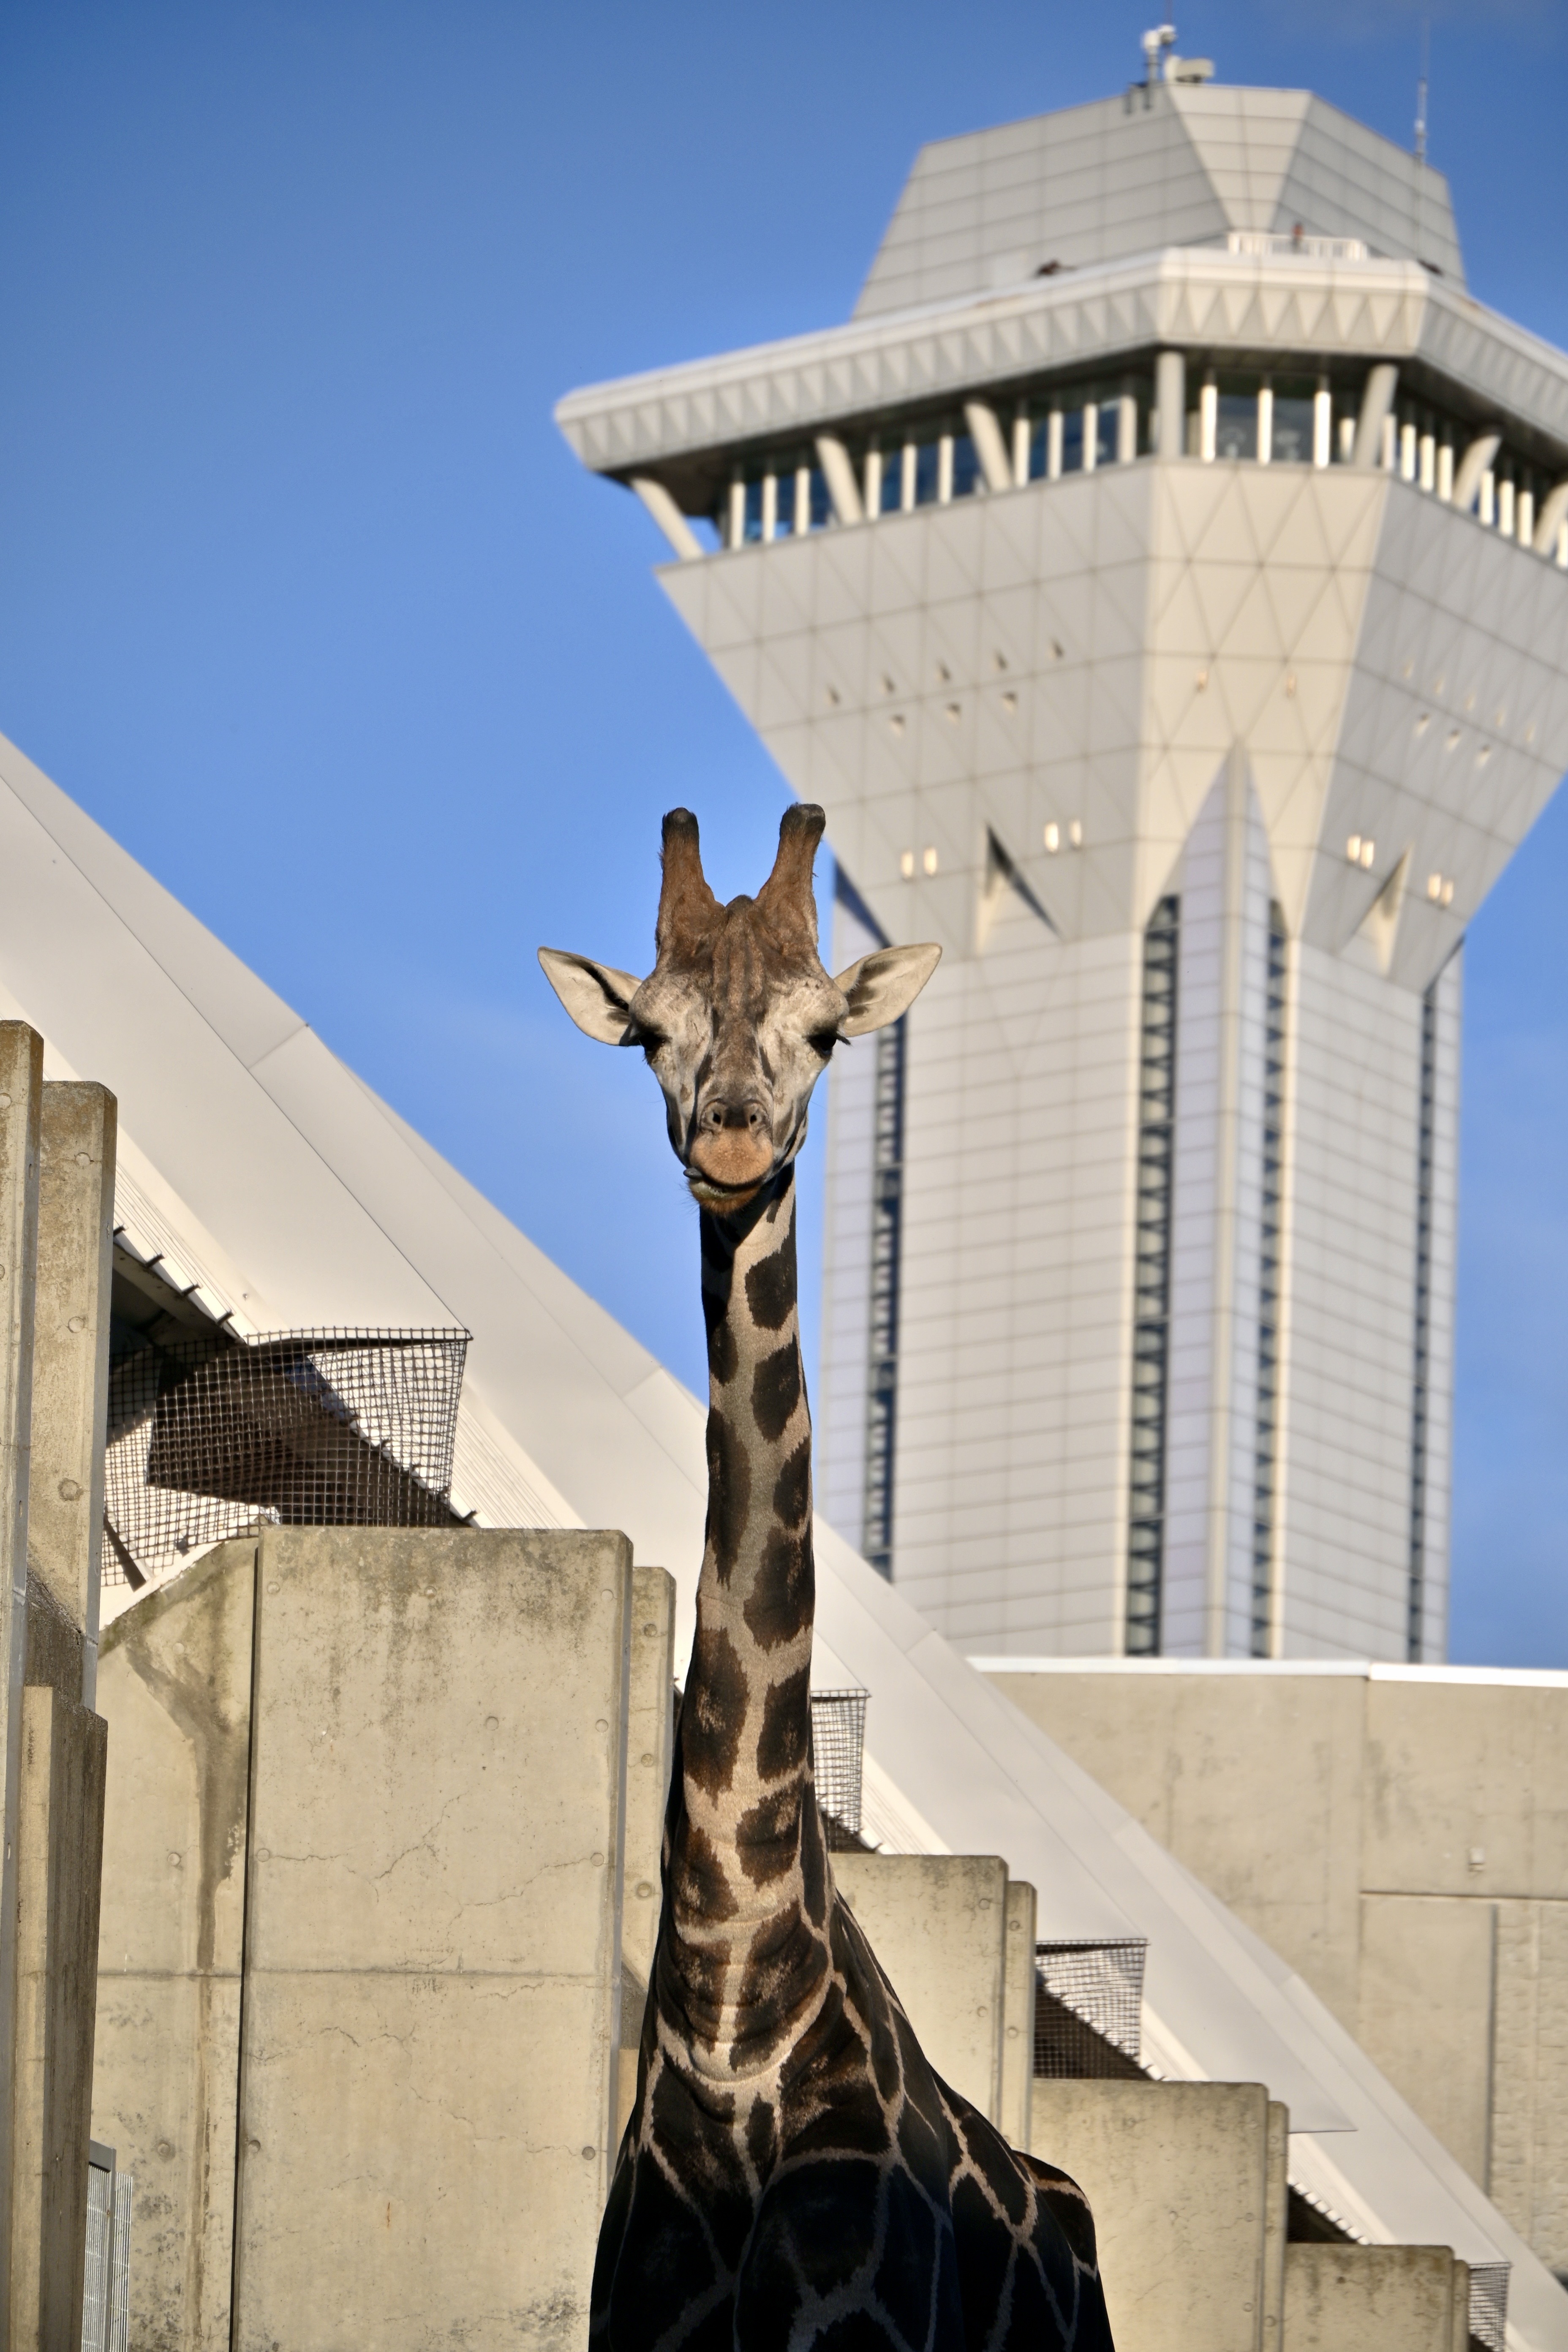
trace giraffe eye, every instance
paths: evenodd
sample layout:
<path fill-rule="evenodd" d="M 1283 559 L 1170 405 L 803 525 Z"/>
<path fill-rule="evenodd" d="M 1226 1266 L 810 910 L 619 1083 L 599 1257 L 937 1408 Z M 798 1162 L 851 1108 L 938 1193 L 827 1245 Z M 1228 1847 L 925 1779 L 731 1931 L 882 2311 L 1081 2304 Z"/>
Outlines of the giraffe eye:
<path fill-rule="evenodd" d="M 838 1040 L 838 1034 L 836 1027 L 825 1027 L 808 1034 L 807 1044 L 825 1060 L 829 1058 Z"/>
<path fill-rule="evenodd" d="M 665 1034 L 642 1024 L 637 1024 L 636 1035 L 632 1042 L 638 1045 L 650 1059 L 668 1040 Z"/>

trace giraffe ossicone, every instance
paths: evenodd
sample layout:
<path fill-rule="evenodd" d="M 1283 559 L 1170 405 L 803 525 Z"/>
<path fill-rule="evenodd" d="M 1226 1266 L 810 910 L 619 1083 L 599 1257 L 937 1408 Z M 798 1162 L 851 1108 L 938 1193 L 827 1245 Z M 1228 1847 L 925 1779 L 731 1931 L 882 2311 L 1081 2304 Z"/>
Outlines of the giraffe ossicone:
<path fill-rule="evenodd" d="M 758 895 L 719 905 L 702 875 L 697 820 L 682 809 L 665 816 L 655 967 L 644 980 L 586 957 L 542 949 L 539 959 L 568 1013 L 591 1037 L 643 1050 L 664 1094 L 669 1139 L 700 1210 L 701 1287 L 710 1361 L 709 1501 L 697 1612 L 665 1824 L 660 1925 L 639 2050 L 637 2090 L 601 2228 L 591 2299 L 590 2344 L 601 2352 L 1111 2352 L 1089 2204 L 1068 2176 L 1006 2144 L 988 2121 L 934 2074 L 852 1913 L 837 1896 L 813 1780 L 809 1697 L 814 1611 L 810 1424 L 798 1340 L 794 1173 L 813 1088 L 838 1043 L 898 1020 L 937 967 L 936 946 L 883 947 L 833 979 L 819 961 L 812 872 L 824 812 L 807 804 L 785 812 L 774 868 Z"/>

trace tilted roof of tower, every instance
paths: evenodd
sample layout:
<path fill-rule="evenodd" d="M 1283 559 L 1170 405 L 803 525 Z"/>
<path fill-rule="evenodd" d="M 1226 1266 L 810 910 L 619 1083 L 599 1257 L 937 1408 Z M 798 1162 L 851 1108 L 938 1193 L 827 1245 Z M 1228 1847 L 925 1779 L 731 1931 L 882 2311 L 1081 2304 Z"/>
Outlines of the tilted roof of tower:
<path fill-rule="evenodd" d="M 1463 287 L 1464 268 L 1446 176 L 1310 92 L 1158 81 L 1123 95 L 927 144 L 918 155 L 856 307 L 862 318 L 936 301 L 984 295 L 1043 275 L 1123 259 L 1171 246 L 1224 246 L 1234 233 L 1359 241 L 1373 257 L 1414 259 Z"/>

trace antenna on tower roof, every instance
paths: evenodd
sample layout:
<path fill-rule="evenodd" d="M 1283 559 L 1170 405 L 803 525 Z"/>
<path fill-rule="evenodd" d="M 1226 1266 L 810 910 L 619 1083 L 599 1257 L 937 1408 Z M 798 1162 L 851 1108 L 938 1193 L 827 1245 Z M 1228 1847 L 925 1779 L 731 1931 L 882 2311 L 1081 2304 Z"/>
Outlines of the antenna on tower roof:
<path fill-rule="evenodd" d="M 1420 63 L 1415 130 L 1415 152 L 1416 167 L 1415 248 L 1417 261 L 1422 261 L 1421 247 L 1424 236 L 1424 208 L 1427 138 L 1427 114 L 1430 54 L 1430 17 L 1422 19 Z"/>

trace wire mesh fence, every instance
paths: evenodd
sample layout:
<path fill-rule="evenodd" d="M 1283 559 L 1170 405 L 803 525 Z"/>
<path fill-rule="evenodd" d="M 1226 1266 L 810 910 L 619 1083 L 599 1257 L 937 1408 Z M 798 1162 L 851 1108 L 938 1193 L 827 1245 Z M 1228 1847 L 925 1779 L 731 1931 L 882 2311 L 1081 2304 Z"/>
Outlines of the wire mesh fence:
<path fill-rule="evenodd" d="M 811 1692 L 812 1744 L 816 1796 L 832 1847 L 839 1832 L 846 1844 L 859 1846 L 861 1835 L 864 1738 L 868 1694 L 863 1688 Z"/>
<path fill-rule="evenodd" d="M 1034 2072 L 1037 2078 L 1075 2079 L 1140 2075 L 1142 1986 L 1148 1942 L 1145 1938 L 1052 1940 L 1037 1944 Z"/>
<path fill-rule="evenodd" d="M 1468 2329 L 1472 2340 L 1486 2347 L 1486 2352 L 1505 2352 L 1510 2264 L 1507 2260 L 1494 2263 L 1471 2265 L 1470 2273 Z"/>
<path fill-rule="evenodd" d="M 125 1335 L 110 1358 L 102 1569 L 105 1583 L 142 1584 L 224 1538 L 262 1521 L 289 1526 L 426 1526 L 452 1524 L 450 1492 L 458 1407 L 468 1338 L 463 1331 L 331 1329 L 266 1335 L 247 1341 L 217 1329 L 154 1342 L 140 1332 Z"/>

